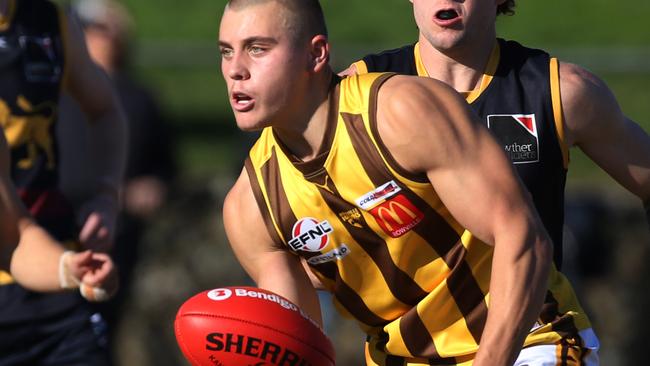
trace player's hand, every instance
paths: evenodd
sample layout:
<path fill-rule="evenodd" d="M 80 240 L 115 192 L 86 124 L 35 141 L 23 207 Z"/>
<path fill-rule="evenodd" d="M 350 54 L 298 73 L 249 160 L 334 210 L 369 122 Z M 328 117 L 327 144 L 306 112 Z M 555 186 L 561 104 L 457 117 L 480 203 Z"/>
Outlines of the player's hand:
<path fill-rule="evenodd" d="M 142 219 L 149 219 L 161 208 L 165 200 L 167 193 L 167 188 L 164 182 L 160 179 L 152 175 L 146 175 L 134 178 L 127 182 L 124 187 L 123 209 L 130 214 Z"/>
<path fill-rule="evenodd" d="M 99 195 L 85 202 L 79 210 L 79 216 L 83 222 L 79 237 L 79 241 L 84 248 L 93 250 L 99 252 L 108 252 L 112 248 L 113 244 L 118 205 L 116 199 L 106 195 Z"/>
<path fill-rule="evenodd" d="M 62 257 L 62 265 L 61 275 L 64 276 L 66 283 L 62 282 L 62 287 L 67 288 L 74 288 L 77 284 L 83 297 L 90 301 L 105 301 L 109 299 L 117 292 L 118 286 L 118 276 L 117 269 L 109 255 L 102 253 L 98 253 L 87 250 L 82 252 L 66 252 Z"/>
<path fill-rule="evenodd" d="M 352 64 L 346 69 L 338 73 L 338 76 L 343 77 L 353 76 L 358 74 L 357 70 L 356 65 Z"/>

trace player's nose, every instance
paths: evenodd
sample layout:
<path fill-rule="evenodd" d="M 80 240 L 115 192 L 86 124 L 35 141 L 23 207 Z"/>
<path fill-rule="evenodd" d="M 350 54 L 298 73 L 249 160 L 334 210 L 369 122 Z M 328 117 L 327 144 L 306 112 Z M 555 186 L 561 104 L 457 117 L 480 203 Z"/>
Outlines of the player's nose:
<path fill-rule="evenodd" d="M 227 74 L 228 72 L 228 77 L 234 80 L 245 80 L 250 78 L 250 72 L 246 60 L 240 56 L 236 55 L 228 62 L 228 67 Z"/>

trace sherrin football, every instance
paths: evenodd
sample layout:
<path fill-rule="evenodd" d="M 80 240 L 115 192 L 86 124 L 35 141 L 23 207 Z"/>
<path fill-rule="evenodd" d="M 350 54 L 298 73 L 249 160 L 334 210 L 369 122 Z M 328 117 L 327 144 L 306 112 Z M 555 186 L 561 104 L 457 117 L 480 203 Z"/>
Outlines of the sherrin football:
<path fill-rule="evenodd" d="M 262 289 L 242 286 L 243 287 L 225 287 L 202 292 L 190 298 L 179 308 L 175 321 L 175 333 L 176 339 L 184 355 L 193 366 L 263 366 L 267 365 L 296 366 L 335 366 L 335 353 L 330 341 L 317 324 L 307 317 L 296 305 L 276 294 Z"/>

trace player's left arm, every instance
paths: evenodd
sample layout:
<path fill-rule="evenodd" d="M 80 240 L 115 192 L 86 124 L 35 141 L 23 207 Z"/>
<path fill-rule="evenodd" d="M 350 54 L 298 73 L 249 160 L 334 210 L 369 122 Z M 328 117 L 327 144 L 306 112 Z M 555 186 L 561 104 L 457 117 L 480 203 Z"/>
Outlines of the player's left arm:
<path fill-rule="evenodd" d="M 560 63 L 560 87 L 562 107 L 564 115 L 566 143 L 570 146 L 577 146 L 598 165 L 621 185 L 641 199 L 645 204 L 647 214 L 650 203 L 650 136 L 636 123 L 624 115 L 614 95 L 603 81 L 588 71 L 574 64 Z"/>
<path fill-rule="evenodd" d="M 16 281 L 23 286 L 34 291 L 48 292 L 81 287 L 83 296 L 93 296 L 92 300 L 103 300 L 111 296 L 117 289 L 117 273 L 112 261 L 106 254 L 88 252 L 80 253 L 66 253 L 62 245 L 53 238 L 33 220 L 17 195 L 10 176 L 10 168 L 9 150 L 4 135 L 0 132 L 0 218 L 0 269 L 9 270 Z"/>
<path fill-rule="evenodd" d="M 86 247 L 102 251 L 109 250 L 112 244 L 115 220 L 119 205 L 118 195 L 122 183 L 126 159 L 126 119 L 108 76 L 91 60 L 87 51 L 81 28 L 75 19 L 68 15 L 63 18 L 67 35 L 65 45 L 66 72 L 64 90 L 77 100 L 81 108 L 90 121 L 88 130 L 89 146 L 91 150 L 94 171 L 96 178 L 93 189 L 97 193 L 80 208 L 80 214 L 83 224 L 80 234 L 80 240 Z"/>
<path fill-rule="evenodd" d="M 528 195 L 516 176 L 513 167 L 489 132 L 460 96 L 448 86 L 429 78 L 394 76 L 380 89 L 377 116 L 379 133 L 395 159 L 403 168 L 416 173 L 425 173 L 440 198 L 457 221 L 481 240 L 494 247 L 488 316 L 474 365 L 512 365 L 541 310 L 552 260 L 552 245 Z"/>

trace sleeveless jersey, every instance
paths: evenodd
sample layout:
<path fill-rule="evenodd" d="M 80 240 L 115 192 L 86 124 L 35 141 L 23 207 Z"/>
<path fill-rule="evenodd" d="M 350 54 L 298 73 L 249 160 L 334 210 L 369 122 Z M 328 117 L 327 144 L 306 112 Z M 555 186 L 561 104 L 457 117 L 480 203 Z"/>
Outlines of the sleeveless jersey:
<path fill-rule="evenodd" d="M 486 124 L 511 160 L 522 181 L 531 194 L 536 208 L 554 244 L 554 262 L 559 269 L 562 264 L 562 240 L 564 216 L 564 193 L 568 160 L 568 150 L 564 143 L 559 92 L 558 61 L 541 50 L 526 48 L 515 42 L 499 39 L 488 65 L 480 87 L 466 97 L 468 102 Z M 428 76 L 419 54 L 419 43 L 367 56 L 355 63 L 359 73 L 372 72 L 393 72 L 410 75 Z"/>
<path fill-rule="evenodd" d="M 369 336 L 372 347 L 388 357 L 406 360 L 417 358 L 453 365 L 465 358 L 474 356 L 486 319 L 493 248 L 477 240 L 454 220 L 427 180 L 408 173 L 397 164 L 379 138 L 376 122 L 377 92 L 382 82 L 392 75 L 372 73 L 343 79 L 331 96 L 330 118 L 325 150 L 315 160 L 298 162 L 276 137 L 272 128 L 266 128 L 250 152 L 245 167 L 267 228 L 275 242 L 303 258 L 332 294 L 336 308 L 345 316 L 356 319 Z M 536 327 L 527 338 L 526 344 L 551 343 L 590 326 L 566 279 L 553 268 L 545 305 Z"/>
<path fill-rule="evenodd" d="M 58 101 L 64 74 L 63 13 L 53 3 L 43 0 L 15 0 L 10 2 L 9 20 L 0 24 L 0 121 L 11 150 L 11 169 L 12 179 L 23 202 L 40 225 L 60 241 L 71 240 L 76 234 L 74 215 L 72 209 L 58 189 L 57 154 L 54 125 L 56 121 Z M 14 284 L 12 278 L 5 272 L 0 272 L 0 321 L 18 321 L 22 318 L 29 318 L 36 314 L 43 316 L 71 305 L 77 294 L 54 294 L 42 295 L 29 292 Z"/>

